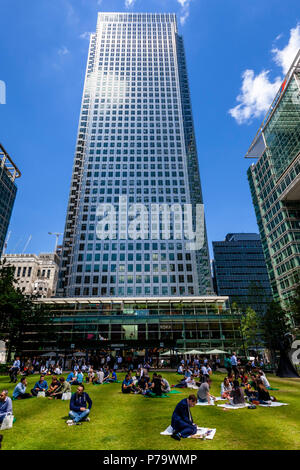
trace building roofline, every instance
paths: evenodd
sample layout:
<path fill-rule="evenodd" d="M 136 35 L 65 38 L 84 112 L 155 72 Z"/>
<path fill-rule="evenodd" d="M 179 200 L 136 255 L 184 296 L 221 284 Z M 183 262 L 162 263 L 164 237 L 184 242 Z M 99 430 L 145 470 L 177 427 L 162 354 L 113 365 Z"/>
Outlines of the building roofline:
<path fill-rule="evenodd" d="M 281 85 L 261 124 L 244 158 L 259 158 L 262 154 L 264 150 L 260 152 L 256 152 L 255 149 L 256 145 L 262 135 L 262 133 L 268 124 L 279 104 L 293 76 L 297 69 L 298 69 L 300 73 L 300 48 L 297 54 Z"/>
<path fill-rule="evenodd" d="M 169 303 L 167 304 L 176 303 L 223 303 L 229 300 L 229 296 L 194 296 L 192 297 L 75 297 L 65 298 L 61 297 L 55 298 L 46 298 L 37 300 L 38 303 L 42 302 L 48 304 L 55 304 L 59 305 L 68 304 L 98 304 L 96 303 L 104 304 L 121 303 L 125 304 L 127 303 L 129 304 L 136 303 L 134 304 L 143 303 L 151 304 L 156 303 Z"/>
<path fill-rule="evenodd" d="M 20 171 L 11 158 L 1 143 L 0 144 L 0 167 L 5 169 L 8 175 L 12 181 L 13 181 L 21 176 L 21 172 Z"/>

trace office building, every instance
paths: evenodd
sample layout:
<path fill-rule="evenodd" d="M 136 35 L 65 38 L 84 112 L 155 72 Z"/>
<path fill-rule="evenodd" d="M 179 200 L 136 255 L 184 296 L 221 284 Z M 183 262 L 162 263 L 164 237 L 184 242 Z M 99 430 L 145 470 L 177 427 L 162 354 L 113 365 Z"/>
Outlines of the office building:
<path fill-rule="evenodd" d="M 205 297 L 179 297 L 122 298 L 95 298 L 89 297 L 40 299 L 39 303 L 46 306 L 50 309 L 49 313 L 52 320 L 51 327 L 52 334 L 38 336 L 30 330 L 24 334 L 24 351 L 29 354 L 38 354 L 42 351 L 55 351 L 64 354 L 73 350 L 84 350 L 97 355 L 102 350 L 138 351 L 148 348 L 170 348 L 176 350 L 199 349 L 203 351 L 220 348 L 228 352 L 235 351 L 243 355 L 243 344 L 241 336 L 240 321 L 241 316 L 239 312 L 232 312 L 228 304 L 228 297 L 209 296 Z"/>
<path fill-rule="evenodd" d="M 2 252 L 4 247 L 7 232 L 15 199 L 17 190 L 17 187 L 14 181 L 22 175 L 2 145 L 0 143 L 0 256 Z"/>
<path fill-rule="evenodd" d="M 227 234 L 224 241 L 217 241 L 213 242 L 214 261 L 213 263 L 214 277 L 214 282 L 217 294 L 221 296 L 228 295 L 231 302 L 236 302 L 244 312 L 248 306 L 252 308 L 257 312 L 262 313 L 265 311 L 268 304 L 272 299 L 272 294 L 260 238 L 259 234 L 251 233 L 232 233 Z"/>
<path fill-rule="evenodd" d="M 15 267 L 15 280 L 17 281 L 17 285 L 24 294 L 32 294 L 37 295 L 42 298 L 46 298 L 53 297 L 56 292 L 58 278 L 59 258 L 56 253 L 40 253 L 39 255 L 31 254 L 6 254 L 1 259 L 5 259 L 7 264 Z"/>
<path fill-rule="evenodd" d="M 66 222 L 57 295 L 64 297 L 83 297 L 199 296 L 212 294 L 212 288 L 205 223 L 202 218 L 203 243 L 194 249 L 187 240 L 194 240 L 184 234 L 186 218 L 182 224 L 181 210 L 191 204 L 194 211 L 203 204 L 184 50 L 182 37 L 178 33 L 175 14 L 99 13 L 96 32 L 91 34 Z M 139 212 L 141 230 L 137 234 L 130 231 L 133 221 L 137 222 L 136 212 Z M 170 223 L 163 218 L 162 209 L 171 212 Z M 112 229 L 107 239 L 103 234 L 108 226 Z"/>
<path fill-rule="evenodd" d="M 276 299 L 287 300 L 292 296 L 295 288 L 300 282 L 299 270 L 300 266 L 300 51 L 299 51 L 248 151 L 246 157 L 258 159 L 250 167 L 248 171 L 248 177 L 254 206 L 273 295 Z"/>

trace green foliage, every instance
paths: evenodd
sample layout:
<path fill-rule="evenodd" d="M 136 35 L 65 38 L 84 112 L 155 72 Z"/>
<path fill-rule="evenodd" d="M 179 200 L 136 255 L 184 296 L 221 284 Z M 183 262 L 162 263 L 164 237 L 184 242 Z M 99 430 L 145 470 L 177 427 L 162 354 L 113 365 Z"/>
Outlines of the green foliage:
<path fill-rule="evenodd" d="M 295 326 L 299 329 L 300 327 L 300 283 L 296 288 L 293 296 L 290 300 L 290 302 L 289 309 L 292 314 Z"/>
<path fill-rule="evenodd" d="M 292 329 L 290 324 L 288 315 L 279 302 L 273 301 L 270 305 L 262 319 L 262 324 L 266 345 L 271 351 L 275 351 L 279 349 L 279 343 L 284 340 L 284 335 Z"/>
<path fill-rule="evenodd" d="M 11 353 L 14 348 L 17 351 L 22 351 L 22 345 L 26 338 L 26 331 L 33 330 L 38 334 L 42 325 L 44 325 L 49 321 L 46 308 L 34 302 L 38 297 L 34 295 L 25 295 L 19 288 L 15 286 L 14 273 L 15 268 L 6 264 L 5 258 L 0 264 L 0 339 L 7 341 L 8 349 L 8 360 L 10 360 Z M 44 326 L 43 331 L 46 331 Z"/>
<path fill-rule="evenodd" d="M 244 342 L 247 349 L 251 347 L 256 349 L 262 345 L 262 341 L 260 336 L 261 324 L 261 319 L 251 307 L 247 307 L 245 314 L 241 317 L 241 329 L 243 336 Z"/>

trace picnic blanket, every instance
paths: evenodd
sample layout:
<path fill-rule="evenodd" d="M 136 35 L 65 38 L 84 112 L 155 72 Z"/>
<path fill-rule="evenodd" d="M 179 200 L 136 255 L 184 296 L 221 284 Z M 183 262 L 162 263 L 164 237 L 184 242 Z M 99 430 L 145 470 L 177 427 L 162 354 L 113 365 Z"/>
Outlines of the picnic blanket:
<path fill-rule="evenodd" d="M 267 407 L 272 407 L 287 406 L 288 404 L 289 403 L 276 402 L 272 402 L 269 404 L 261 404 L 258 406 Z"/>
<path fill-rule="evenodd" d="M 199 427 L 197 425 L 197 435 L 202 436 L 206 439 L 212 440 L 213 439 L 216 432 L 216 429 L 207 428 Z M 171 425 L 166 429 L 166 430 L 160 433 L 161 435 L 170 436 L 173 434 L 173 429 Z"/>
<path fill-rule="evenodd" d="M 198 402 L 197 400 L 196 406 L 207 406 L 216 404 L 214 402 L 214 400 L 210 400 L 210 402 Z"/>
<path fill-rule="evenodd" d="M 166 394 L 158 395 L 154 393 L 150 392 L 150 393 L 144 395 L 144 397 L 153 398 L 168 398 L 170 397 Z"/>
<path fill-rule="evenodd" d="M 171 390 L 170 392 L 166 392 L 166 393 L 171 394 L 181 394 L 182 392 L 175 390 Z"/>
<path fill-rule="evenodd" d="M 219 404 L 216 406 L 221 407 L 228 409 L 236 409 L 247 408 L 249 405 L 249 403 L 246 403 L 237 405 L 233 405 L 226 403 L 228 404 Z"/>

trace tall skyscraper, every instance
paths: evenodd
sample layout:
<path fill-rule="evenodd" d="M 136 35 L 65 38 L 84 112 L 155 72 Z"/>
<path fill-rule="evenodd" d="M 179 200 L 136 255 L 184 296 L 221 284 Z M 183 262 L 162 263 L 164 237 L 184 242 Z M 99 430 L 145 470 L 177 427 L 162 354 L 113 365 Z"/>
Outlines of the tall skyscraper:
<path fill-rule="evenodd" d="M 246 157 L 257 158 L 257 162 L 248 169 L 248 178 L 260 233 L 272 290 L 275 298 L 283 300 L 292 296 L 295 288 L 300 283 L 300 50 L 274 99 L 274 100 L 247 153 Z"/>
<path fill-rule="evenodd" d="M 231 302 L 236 301 L 244 313 L 248 306 L 252 308 L 258 313 L 264 313 L 268 304 L 272 299 L 272 294 L 260 238 L 259 234 L 251 233 L 233 233 L 227 234 L 224 241 L 217 241 L 213 242 L 214 259 L 214 278 L 217 296 L 229 295 Z"/>
<path fill-rule="evenodd" d="M 17 189 L 15 182 L 16 179 L 22 175 L 2 145 L 0 143 L 0 256 L 3 249 L 8 228 L 14 203 L 16 195 Z"/>
<path fill-rule="evenodd" d="M 91 35 L 78 132 L 63 244 L 59 283 L 57 292 L 59 296 L 75 297 L 82 296 L 139 296 L 206 295 L 212 292 L 209 257 L 204 217 L 202 221 L 203 241 L 195 250 L 187 240 L 193 240 L 186 233 L 188 208 L 191 204 L 195 215 L 196 207 L 203 204 L 183 41 L 177 30 L 176 16 L 172 14 L 99 13 L 96 33 Z M 137 211 L 142 229 L 138 235 L 130 227 L 137 226 Z M 107 239 L 103 234 L 108 225 L 113 233 Z M 199 228 L 193 216 L 193 229 Z"/>

